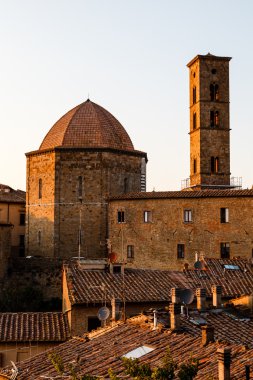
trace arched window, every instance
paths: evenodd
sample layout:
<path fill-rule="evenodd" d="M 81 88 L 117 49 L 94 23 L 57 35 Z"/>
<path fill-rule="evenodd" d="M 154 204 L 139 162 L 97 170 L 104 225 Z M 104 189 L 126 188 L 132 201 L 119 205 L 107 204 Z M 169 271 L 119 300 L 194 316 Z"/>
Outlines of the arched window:
<path fill-rule="evenodd" d="M 216 111 L 211 110 L 210 113 L 210 126 L 213 127 L 218 127 L 219 125 L 219 113 L 220 112 Z"/>
<path fill-rule="evenodd" d="M 211 101 L 218 101 L 219 99 L 219 88 L 218 84 L 214 84 L 214 83 L 210 85 L 210 97 Z"/>
<path fill-rule="evenodd" d="M 219 157 L 216 157 L 215 160 L 215 173 L 218 173 L 219 171 Z"/>
<path fill-rule="evenodd" d="M 40 177 L 38 185 L 39 186 L 38 191 L 38 198 L 41 199 L 42 197 L 42 180 Z"/>
<path fill-rule="evenodd" d="M 219 157 L 216 157 L 212 156 L 211 159 L 211 172 L 212 174 L 220 172 L 219 171 Z"/>
<path fill-rule="evenodd" d="M 196 102 L 196 88 L 194 85 L 193 90 L 193 104 L 197 103 Z"/>

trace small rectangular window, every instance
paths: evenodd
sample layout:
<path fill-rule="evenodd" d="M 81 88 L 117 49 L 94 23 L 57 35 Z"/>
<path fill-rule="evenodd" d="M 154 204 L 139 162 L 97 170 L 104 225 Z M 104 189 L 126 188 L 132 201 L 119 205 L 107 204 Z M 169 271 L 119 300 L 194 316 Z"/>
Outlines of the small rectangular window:
<path fill-rule="evenodd" d="M 134 259 L 134 245 L 127 245 L 127 259 Z"/>
<path fill-rule="evenodd" d="M 222 242 L 224 243 L 220 243 L 220 252 L 221 258 L 230 258 L 230 243 L 226 242 Z"/>
<path fill-rule="evenodd" d="M 196 129 L 197 127 L 197 119 L 196 112 L 194 112 L 193 115 L 193 129 Z"/>
<path fill-rule="evenodd" d="M 197 170 L 197 161 L 195 158 L 193 161 L 193 173 L 196 174 Z"/>
<path fill-rule="evenodd" d="M 229 209 L 227 208 L 221 208 L 220 211 L 220 222 L 223 223 L 228 223 L 229 221 Z"/>
<path fill-rule="evenodd" d="M 23 226 L 25 225 L 25 213 L 20 213 L 20 225 Z"/>
<path fill-rule="evenodd" d="M 19 235 L 19 257 L 24 257 L 25 255 L 25 235 Z"/>
<path fill-rule="evenodd" d="M 123 211 L 118 211 L 117 214 L 117 219 L 118 223 L 124 223 L 125 221 L 125 212 Z"/>
<path fill-rule="evenodd" d="M 151 223 L 152 221 L 152 211 L 144 211 L 144 223 Z"/>
<path fill-rule="evenodd" d="M 179 259 L 183 259 L 185 255 L 185 245 L 183 244 L 177 244 L 177 258 Z"/>
<path fill-rule="evenodd" d="M 192 211 L 191 209 L 188 209 L 184 210 L 184 221 L 185 223 L 189 223 L 192 222 Z"/>

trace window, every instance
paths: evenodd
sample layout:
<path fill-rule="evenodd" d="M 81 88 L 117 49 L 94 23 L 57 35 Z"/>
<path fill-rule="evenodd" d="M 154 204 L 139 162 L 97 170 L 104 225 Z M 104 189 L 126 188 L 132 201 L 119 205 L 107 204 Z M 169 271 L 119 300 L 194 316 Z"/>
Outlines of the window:
<path fill-rule="evenodd" d="M 196 174 L 197 170 L 197 161 L 195 158 L 193 161 L 193 173 Z"/>
<path fill-rule="evenodd" d="M 229 264 L 225 264 L 224 267 L 225 269 L 232 270 L 240 270 L 240 267 L 237 265 Z"/>
<path fill-rule="evenodd" d="M 217 111 L 212 110 L 211 112 L 210 110 L 210 126 L 213 127 L 218 127 L 219 125 L 219 112 Z"/>
<path fill-rule="evenodd" d="M 40 177 L 39 182 L 38 197 L 40 200 L 42 197 L 42 180 Z"/>
<path fill-rule="evenodd" d="M 82 176 L 79 176 L 78 179 L 78 197 L 81 198 L 82 198 L 83 192 L 83 181 Z"/>
<path fill-rule="evenodd" d="M 196 88 L 194 85 L 193 90 L 193 104 L 197 103 L 196 102 Z"/>
<path fill-rule="evenodd" d="M 210 87 L 210 97 L 211 101 L 218 101 L 219 99 L 219 86 L 216 84 L 211 84 Z"/>
<path fill-rule="evenodd" d="M 227 208 L 221 208 L 220 211 L 220 222 L 223 223 L 228 223 L 229 221 L 229 209 Z"/>
<path fill-rule="evenodd" d="M 134 259 L 134 245 L 127 245 L 127 258 L 130 259 Z"/>
<path fill-rule="evenodd" d="M 152 221 L 152 211 L 144 211 L 144 223 L 151 223 Z"/>
<path fill-rule="evenodd" d="M 192 211 L 191 209 L 187 209 L 185 210 L 184 211 L 184 222 L 187 223 L 192 222 Z"/>
<path fill-rule="evenodd" d="M 230 244 L 227 242 L 223 243 L 220 243 L 220 252 L 221 258 L 230 258 Z"/>
<path fill-rule="evenodd" d="M 19 257 L 24 257 L 25 255 L 25 235 L 20 235 L 19 238 Z"/>
<path fill-rule="evenodd" d="M 179 259 L 183 259 L 185 255 L 185 245 L 183 244 L 178 244 L 177 247 L 177 258 Z"/>
<path fill-rule="evenodd" d="M 123 211 L 118 211 L 117 214 L 117 219 L 118 223 L 124 223 L 125 221 L 125 212 Z"/>
<path fill-rule="evenodd" d="M 37 237 L 38 240 L 38 244 L 40 247 L 41 243 L 41 232 L 39 229 Z"/>
<path fill-rule="evenodd" d="M 219 157 L 213 157 L 212 155 L 211 160 L 211 174 L 218 173 L 219 171 Z"/>
<path fill-rule="evenodd" d="M 197 119 L 196 112 L 194 112 L 193 115 L 193 129 L 196 129 L 197 127 Z"/>
<path fill-rule="evenodd" d="M 20 223 L 19 224 L 23 226 L 25 225 L 25 213 L 20 213 Z"/>
<path fill-rule="evenodd" d="M 130 358 L 135 359 L 139 358 L 154 350 L 154 348 L 146 346 L 141 346 L 137 348 L 136 348 L 122 356 L 122 357 L 126 358 Z"/>

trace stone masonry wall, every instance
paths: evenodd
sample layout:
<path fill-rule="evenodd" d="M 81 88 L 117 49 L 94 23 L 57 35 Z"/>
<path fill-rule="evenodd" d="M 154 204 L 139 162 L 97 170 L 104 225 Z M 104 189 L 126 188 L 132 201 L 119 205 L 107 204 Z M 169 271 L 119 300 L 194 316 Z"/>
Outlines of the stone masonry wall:
<path fill-rule="evenodd" d="M 213 198 L 169 199 L 124 200 L 111 201 L 109 207 L 109 234 L 112 246 L 112 251 L 116 254 L 118 259 L 126 259 L 127 267 L 159 269 L 169 269 L 182 270 L 184 263 L 194 264 L 196 252 L 207 257 L 221 258 L 221 243 L 228 243 L 230 248 L 230 257 L 239 257 L 251 258 L 253 250 L 253 197 Z M 220 214 L 220 208 L 229 208 L 229 223 L 221 223 Z M 125 210 L 125 223 L 117 223 L 117 210 Z M 152 222 L 144 223 L 143 211 L 152 211 Z M 177 258 L 177 244 L 184 244 L 184 258 Z M 127 259 L 127 245 L 134 245 L 134 259 Z M 184 222 L 184 210 L 192 210 L 192 222 Z"/>

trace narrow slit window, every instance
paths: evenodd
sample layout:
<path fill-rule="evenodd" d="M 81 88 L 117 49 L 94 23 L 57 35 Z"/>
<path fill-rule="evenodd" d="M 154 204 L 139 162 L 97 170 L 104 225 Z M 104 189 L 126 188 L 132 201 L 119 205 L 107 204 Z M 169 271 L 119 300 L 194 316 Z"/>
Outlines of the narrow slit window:
<path fill-rule="evenodd" d="M 38 198 L 41 199 L 42 197 L 42 180 L 40 177 L 38 185 L 39 186 L 38 193 Z"/>
<path fill-rule="evenodd" d="M 211 84 L 210 87 L 210 97 L 211 101 L 218 101 L 219 99 L 219 88 L 218 84 Z"/>
<path fill-rule="evenodd" d="M 196 102 L 196 88 L 194 85 L 193 90 L 193 104 L 197 103 Z"/>
<path fill-rule="evenodd" d="M 82 176 L 79 176 L 78 179 L 78 197 L 81 198 L 82 198 L 83 194 L 83 180 Z"/>
<path fill-rule="evenodd" d="M 210 113 L 210 126 L 213 127 L 215 126 L 215 111 L 211 110 Z"/>
<path fill-rule="evenodd" d="M 134 259 L 134 245 L 127 245 L 127 259 Z"/>
<path fill-rule="evenodd" d="M 218 173 L 219 171 L 219 157 L 216 157 L 215 160 L 215 173 Z"/>
<path fill-rule="evenodd" d="M 215 173 L 215 157 L 212 156 L 211 159 L 211 174 Z"/>

